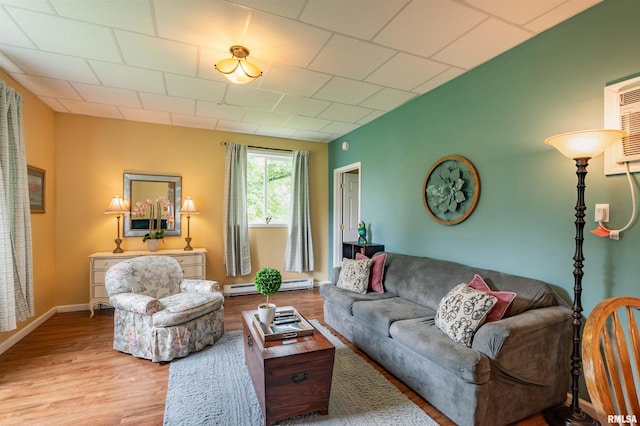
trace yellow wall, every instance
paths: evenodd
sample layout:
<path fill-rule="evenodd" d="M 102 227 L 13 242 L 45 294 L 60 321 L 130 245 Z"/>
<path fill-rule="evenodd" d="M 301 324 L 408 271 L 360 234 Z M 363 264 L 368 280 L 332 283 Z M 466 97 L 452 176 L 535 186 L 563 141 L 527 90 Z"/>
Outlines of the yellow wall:
<path fill-rule="evenodd" d="M 28 164 L 45 170 L 45 214 L 31 214 L 33 242 L 34 297 L 36 316 L 19 324 L 17 330 L 0 333 L 0 344 L 4 341 L 58 304 L 55 297 L 56 285 L 55 252 L 55 217 L 56 199 L 55 195 L 56 175 L 55 150 L 55 116 L 54 112 L 0 69 L 0 79 L 23 96 L 23 120 L 27 160 Z"/>
<path fill-rule="evenodd" d="M 316 271 L 311 274 L 283 273 L 284 278 L 310 276 L 318 280 L 326 280 L 328 276 L 329 253 L 328 230 L 328 148 L 326 144 L 134 122 L 58 113 L 56 120 L 56 163 L 57 167 L 56 252 L 57 279 L 56 300 L 59 305 L 87 303 L 89 299 L 88 255 L 98 251 L 111 251 L 115 248 L 116 217 L 103 214 L 112 197 L 123 193 L 123 173 L 136 173 L 178 175 L 182 176 L 182 197 L 191 196 L 202 214 L 191 216 L 191 246 L 207 248 L 207 278 L 217 280 L 223 284 L 250 282 L 260 267 L 271 266 L 282 270 L 286 228 L 251 228 L 250 233 L 253 272 L 251 276 L 226 278 L 223 260 L 223 241 L 222 237 L 224 165 L 225 147 L 220 145 L 221 141 L 268 147 L 307 150 L 311 152 L 310 160 L 312 205 L 312 224 Z M 182 237 L 166 237 L 162 248 L 184 248 L 187 224 L 183 218 Z M 125 237 L 122 246 L 125 251 L 146 249 L 141 237 Z"/>

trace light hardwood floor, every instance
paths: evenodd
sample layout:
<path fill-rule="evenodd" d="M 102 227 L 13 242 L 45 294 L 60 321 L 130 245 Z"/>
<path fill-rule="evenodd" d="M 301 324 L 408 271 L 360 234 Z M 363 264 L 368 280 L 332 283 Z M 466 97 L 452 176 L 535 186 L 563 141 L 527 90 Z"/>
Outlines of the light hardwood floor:
<path fill-rule="evenodd" d="M 136 425 L 162 425 L 170 364 L 160 365 L 112 350 L 113 312 L 110 308 L 96 311 L 95 318 L 89 318 L 89 311 L 56 314 L 30 334 L 0 356 L 0 425 L 115 425 L 125 423 Z M 317 289 L 282 292 L 273 297 L 278 305 L 293 305 L 309 319 L 323 320 L 323 302 Z M 254 309 L 264 298 L 261 294 L 225 298 L 225 327 L 227 331 L 241 329 L 241 311 Z M 394 377 L 348 342 L 342 339 L 441 425 L 450 426 L 452 422 Z M 518 423 L 519 426 L 541 426 L 546 424 L 542 416 L 538 414 Z"/>

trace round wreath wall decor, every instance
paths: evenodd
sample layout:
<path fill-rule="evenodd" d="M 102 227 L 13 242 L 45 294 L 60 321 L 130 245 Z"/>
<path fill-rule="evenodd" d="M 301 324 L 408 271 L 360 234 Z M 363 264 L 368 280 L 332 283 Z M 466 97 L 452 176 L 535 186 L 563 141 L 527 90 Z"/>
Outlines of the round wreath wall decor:
<path fill-rule="evenodd" d="M 464 157 L 453 155 L 442 158 L 435 162 L 426 175 L 423 186 L 422 196 L 425 209 L 431 218 L 442 225 L 454 225 L 460 223 L 470 216 L 478 203 L 480 192 L 480 182 L 478 174 L 472 163 Z"/>

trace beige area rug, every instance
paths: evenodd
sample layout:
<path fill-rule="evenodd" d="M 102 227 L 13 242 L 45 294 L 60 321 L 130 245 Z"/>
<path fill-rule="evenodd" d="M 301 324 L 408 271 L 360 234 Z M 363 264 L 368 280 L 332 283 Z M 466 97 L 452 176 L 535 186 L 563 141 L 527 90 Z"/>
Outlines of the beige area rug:
<path fill-rule="evenodd" d="M 208 425 L 259 426 L 265 423 L 244 360 L 242 334 L 239 330 L 227 333 L 214 345 L 202 351 L 171 363 L 164 419 L 164 426 Z M 325 327 L 316 320 L 312 320 L 313 325 L 330 340 L 336 349 L 328 415 L 313 414 L 295 417 L 279 423 L 285 425 L 369 425 L 437 426 L 437 423 L 412 402 L 382 375 L 345 345 Z"/>

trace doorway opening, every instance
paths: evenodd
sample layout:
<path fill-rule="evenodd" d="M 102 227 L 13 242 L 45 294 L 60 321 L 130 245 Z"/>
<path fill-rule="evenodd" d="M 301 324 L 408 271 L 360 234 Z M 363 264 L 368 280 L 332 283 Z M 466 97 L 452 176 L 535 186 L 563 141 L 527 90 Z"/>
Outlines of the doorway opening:
<path fill-rule="evenodd" d="M 349 165 L 334 169 L 334 209 L 333 226 L 334 230 L 333 265 L 336 266 L 340 265 L 342 260 L 342 245 L 343 241 L 357 241 L 358 238 L 357 227 L 360 220 L 361 204 L 361 163 L 357 162 Z"/>

